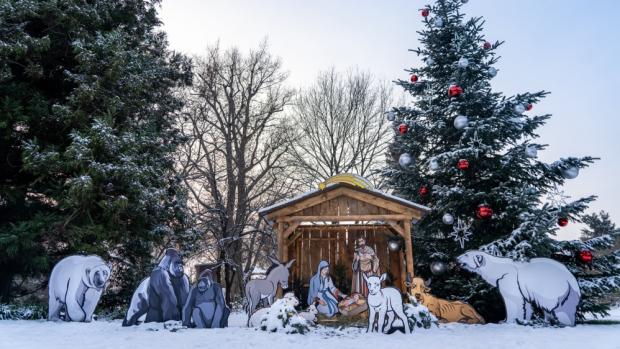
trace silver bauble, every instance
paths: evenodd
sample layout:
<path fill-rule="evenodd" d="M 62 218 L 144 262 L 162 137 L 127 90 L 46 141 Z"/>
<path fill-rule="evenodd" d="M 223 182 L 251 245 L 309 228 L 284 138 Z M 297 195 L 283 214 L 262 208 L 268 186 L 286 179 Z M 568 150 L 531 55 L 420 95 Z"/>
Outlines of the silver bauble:
<path fill-rule="evenodd" d="M 388 249 L 393 252 L 395 252 L 399 250 L 400 248 L 400 244 L 398 240 L 393 239 L 388 241 Z"/>
<path fill-rule="evenodd" d="M 495 77 L 497 74 L 497 69 L 493 67 L 490 67 L 487 71 L 488 76 L 493 77 Z"/>
<path fill-rule="evenodd" d="M 440 17 L 436 17 L 434 23 L 436 27 L 442 27 L 443 25 L 443 19 Z"/>
<path fill-rule="evenodd" d="M 431 159 L 429 162 L 429 168 L 431 171 L 435 171 L 439 169 L 440 165 L 437 159 Z"/>
<path fill-rule="evenodd" d="M 458 129 L 462 129 L 468 126 L 469 121 L 467 116 L 463 115 L 460 115 L 456 117 L 454 121 L 454 127 Z"/>
<path fill-rule="evenodd" d="M 577 167 L 570 167 L 561 170 L 562 176 L 567 179 L 572 179 L 576 178 L 579 174 L 579 168 Z"/>
<path fill-rule="evenodd" d="M 426 64 L 429 65 L 433 65 L 435 62 L 433 58 L 429 57 L 427 57 L 426 60 Z"/>
<path fill-rule="evenodd" d="M 459 59 L 457 64 L 460 68 L 464 68 L 468 67 L 469 63 L 469 60 L 467 58 L 463 57 Z"/>
<path fill-rule="evenodd" d="M 394 111 L 391 111 L 387 112 L 387 120 L 390 121 L 394 121 L 396 117 L 396 113 Z"/>
<path fill-rule="evenodd" d="M 516 104 L 514 108 L 515 112 L 519 113 L 520 114 L 524 113 L 526 109 L 526 107 L 524 105 L 520 104 Z"/>
<path fill-rule="evenodd" d="M 399 159 L 399 163 L 401 167 L 405 167 L 409 166 L 412 162 L 413 160 L 410 154 L 406 153 L 404 153 L 400 155 Z"/>
<path fill-rule="evenodd" d="M 430 265 L 430 270 L 433 275 L 439 275 L 443 274 L 447 271 L 447 267 L 445 263 L 442 261 L 433 261 Z"/>
<path fill-rule="evenodd" d="M 454 217 L 449 213 L 445 213 L 442 217 L 442 221 L 444 224 L 451 225 L 454 223 Z"/>
<path fill-rule="evenodd" d="M 525 151 L 524 149 L 525 155 L 529 158 L 536 158 L 537 156 L 538 149 L 534 146 L 531 145 L 527 146 L 526 145 Z"/>

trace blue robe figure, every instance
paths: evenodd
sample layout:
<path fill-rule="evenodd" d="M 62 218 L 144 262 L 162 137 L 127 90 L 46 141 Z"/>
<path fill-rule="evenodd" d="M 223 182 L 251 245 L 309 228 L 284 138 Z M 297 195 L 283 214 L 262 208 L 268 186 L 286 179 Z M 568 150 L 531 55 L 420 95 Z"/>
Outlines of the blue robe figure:
<path fill-rule="evenodd" d="M 317 273 L 310 279 L 307 303 L 309 305 L 316 303 L 317 310 L 321 313 L 329 317 L 332 317 L 339 312 L 338 303 L 338 297 L 342 295 L 339 290 L 335 287 L 331 278 L 329 275 L 329 263 L 326 261 L 320 261 L 317 269 Z"/>

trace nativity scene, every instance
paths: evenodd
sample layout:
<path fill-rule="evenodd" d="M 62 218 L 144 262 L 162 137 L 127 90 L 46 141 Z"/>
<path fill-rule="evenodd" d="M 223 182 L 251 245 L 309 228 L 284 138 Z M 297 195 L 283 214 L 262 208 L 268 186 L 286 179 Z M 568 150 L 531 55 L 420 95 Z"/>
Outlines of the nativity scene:
<path fill-rule="evenodd" d="M 322 317 L 331 318 L 338 314 L 345 316 L 353 316 L 363 313 L 367 314 L 369 289 L 366 280 L 372 276 L 382 277 L 382 285 L 395 288 L 405 295 L 409 292 L 408 286 L 413 276 L 413 250 L 404 246 L 412 246 L 410 233 L 412 222 L 420 219 L 428 211 L 427 207 L 376 190 L 365 178 L 346 174 L 330 178 L 317 189 L 294 198 L 262 209 L 259 213 L 267 222 L 273 225 L 277 234 L 279 261 L 296 260 L 290 269 L 289 286 L 306 301 L 308 306 L 314 305 Z"/>

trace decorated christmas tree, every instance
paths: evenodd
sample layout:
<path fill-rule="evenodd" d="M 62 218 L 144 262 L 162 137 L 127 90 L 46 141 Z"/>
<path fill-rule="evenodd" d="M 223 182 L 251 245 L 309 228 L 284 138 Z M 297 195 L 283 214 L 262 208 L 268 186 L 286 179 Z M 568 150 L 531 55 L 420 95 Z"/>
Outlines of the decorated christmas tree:
<path fill-rule="evenodd" d="M 537 131 L 551 115 L 536 115 L 536 106 L 548 93 L 543 91 L 506 96 L 491 89 L 491 81 L 499 72 L 494 66 L 498 58 L 495 52 L 504 42 L 487 39 L 482 35 L 483 18 L 468 18 L 460 11 L 466 0 L 439 0 L 433 5 L 428 5 L 419 11 L 426 28 L 419 32 L 422 47 L 414 50 L 424 63 L 408 70 L 410 79 L 397 81 L 413 98 L 412 106 L 395 108 L 386 114 L 396 130 L 385 175 L 397 195 L 428 205 L 433 211 L 415 226 L 414 241 L 416 274 L 432 278 L 432 290 L 437 296 L 468 301 L 490 322 L 504 319 L 503 303 L 497 291 L 482 280 L 452 267 L 454 258 L 469 249 L 482 249 L 494 254 L 520 260 L 536 257 L 548 257 L 562 260 L 579 279 L 583 294 L 580 315 L 590 310 L 600 314 L 606 309 L 596 300 L 616 286 L 618 271 L 613 262 L 614 256 L 592 260 L 592 252 L 611 243 L 611 239 L 599 238 L 594 241 L 563 242 L 552 239 L 558 229 L 577 221 L 594 197 L 568 201 L 560 188 L 566 180 L 575 180 L 581 170 L 596 159 L 589 157 L 567 157 L 548 164 L 537 159 L 537 153 L 545 149 L 545 145 L 536 143 Z"/>

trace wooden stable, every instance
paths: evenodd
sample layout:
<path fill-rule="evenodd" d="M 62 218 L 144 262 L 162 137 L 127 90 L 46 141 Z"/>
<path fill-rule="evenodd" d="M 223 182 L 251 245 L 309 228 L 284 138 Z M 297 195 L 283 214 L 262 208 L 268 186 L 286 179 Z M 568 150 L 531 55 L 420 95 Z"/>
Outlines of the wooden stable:
<path fill-rule="evenodd" d="M 277 236 L 279 259 L 283 261 L 295 258 L 296 262 L 291 270 L 291 280 L 306 283 L 315 272 L 320 260 L 328 260 L 332 266 L 340 264 L 346 267 L 348 280 L 351 280 L 351 265 L 354 254 L 355 240 L 361 235 L 366 237 L 367 245 L 373 248 L 379 259 L 381 273 L 387 272 L 391 277 L 394 285 L 406 291 L 405 280 L 414 278 L 412 235 L 412 221 L 420 220 L 429 208 L 376 190 L 342 182 L 337 182 L 294 198 L 260 210 L 260 215 L 274 226 Z M 403 246 L 397 251 L 389 251 L 387 242 L 399 236 Z"/>

